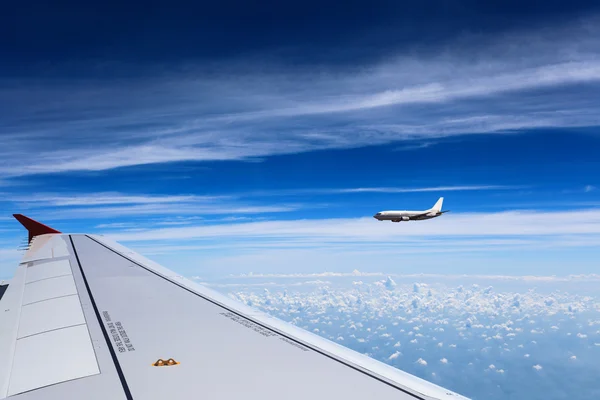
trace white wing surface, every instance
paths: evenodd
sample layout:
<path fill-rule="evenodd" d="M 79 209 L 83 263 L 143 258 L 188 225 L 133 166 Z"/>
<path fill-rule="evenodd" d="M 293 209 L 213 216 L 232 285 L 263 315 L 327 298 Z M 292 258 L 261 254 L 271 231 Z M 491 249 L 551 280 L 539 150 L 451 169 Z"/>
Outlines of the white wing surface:
<path fill-rule="evenodd" d="M 365 356 L 241 304 L 227 297 L 188 280 L 124 247 L 101 236 L 76 234 L 48 233 L 39 229 L 0 302 L 0 398 L 31 400 L 86 399 L 215 399 L 232 400 L 369 399 L 456 400 L 464 397 Z M 24 224 L 31 231 L 35 221 L 27 220 Z"/>

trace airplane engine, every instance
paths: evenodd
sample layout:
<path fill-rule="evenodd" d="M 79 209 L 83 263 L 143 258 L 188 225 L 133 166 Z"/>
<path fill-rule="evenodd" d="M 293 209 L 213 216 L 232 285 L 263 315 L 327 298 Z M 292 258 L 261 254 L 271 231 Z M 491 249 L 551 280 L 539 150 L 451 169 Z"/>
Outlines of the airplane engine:
<path fill-rule="evenodd" d="M 411 219 L 409 217 L 405 216 L 403 216 L 402 219 L 402 221 L 408 221 Z"/>

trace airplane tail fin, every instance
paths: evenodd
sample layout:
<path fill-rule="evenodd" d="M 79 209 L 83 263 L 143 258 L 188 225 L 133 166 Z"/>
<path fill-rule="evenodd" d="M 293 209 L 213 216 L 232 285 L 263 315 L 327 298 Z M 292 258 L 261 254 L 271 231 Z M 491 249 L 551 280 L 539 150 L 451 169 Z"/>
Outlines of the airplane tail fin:
<path fill-rule="evenodd" d="M 444 198 L 442 197 L 441 196 L 432 208 L 432 210 L 439 212 L 441 212 L 443 202 Z"/>

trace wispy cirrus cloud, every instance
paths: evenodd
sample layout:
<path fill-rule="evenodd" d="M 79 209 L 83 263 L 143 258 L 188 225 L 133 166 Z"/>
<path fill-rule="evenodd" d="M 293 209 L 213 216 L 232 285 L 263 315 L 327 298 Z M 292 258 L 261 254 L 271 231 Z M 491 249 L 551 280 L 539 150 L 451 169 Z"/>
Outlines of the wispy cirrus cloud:
<path fill-rule="evenodd" d="M 165 207 L 164 203 L 157 204 L 136 204 L 132 205 L 103 207 L 85 207 L 54 209 L 44 208 L 35 210 L 38 219 L 49 220 L 71 220 L 80 218 L 93 219 L 124 217 L 157 216 L 167 217 L 172 216 L 193 215 L 197 216 L 204 215 L 233 215 L 282 213 L 295 211 L 305 207 L 301 204 L 255 205 L 239 203 L 223 203 L 218 206 L 213 204 L 209 205 L 196 204 L 192 203 L 179 204 L 175 204 L 171 207 Z"/>
<path fill-rule="evenodd" d="M 164 226 L 186 225 L 203 216 L 227 215 L 225 222 L 244 220 L 245 215 L 295 212 L 302 209 L 323 207 L 317 203 L 305 204 L 297 202 L 291 203 L 275 203 L 267 201 L 268 197 L 287 196 L 342 195 L 356 193 L 410 193 L 431 192 L 512 190 L 519 187 L 496 185 L 461 185 L 456 186 L 406 187 L 325 188 L 255 191 L 224 195 L 203 195 L 181 194 L 159 195 L 112 192 L 59 194 L 55 193 L 41 193 L 24 195 L 5 193 L 0 203 L 10 204 L 15 210 L 25 210 L 39 214 L 38 218 L 57 220 L 57 219 L 90 218 L 155 216 L 163 218 L 159 221 L 144 221 L 148 224 Z M 100 224 L 104 228 L 109 228 L 111 224 Z"/>
<path fill-rule="evenodd" d="M 197 69 L 194 73 L 124 82 L 83 80 L 66 82 L 26 81 L 5 83 L 0 91 L 0 98 L 6 106 L 0 111 L 3 145 L 0 151 L 0 174 L 7 176 L 74 171 L 98 171 L 130 166 L 187 161 L 241 160 L 324 149 L 337 149 L 467 134 L 494 133 L 550 127 L 599 126 L 600 58 L 597 53 L 599 32 L 597 16 L 582 20 L 575 20 L 558 27 L 508 33 L 498 37 L 474 37 L 458 39 L 435 52 L 415 52 L 411 55 L 397 54 L 376 65 L 365 65 L 355 69 L 325 70 L 312 67 L 252 66 L 242 60 L 237 64 L 219 68 L 219 72 Z M 51 146 L 61 141 L 61 149 Z M 36 158 L 25 157 L 35 151 Z"/>
<path fill-rule="evenodd" d="M 3 201 L 8 201 L 16 203 L 29 203 L 47 206 L 69 207 L 74 206 L 96 206 L 113 205 L 136 204 L 158 204 L 181 203 L 214 203 L 231 198 L 227 196 L 208 196 L 186 195 L 134 195 L 112 192 L 104 193 L 81 193 L 68 195 L 36 193 L 25 196 L 13 195 L 9 195 L 4 197 Z"/>
<path fill-rule="evenodd" d="M 470 191 L 501 190 L 519 189 L 524 187 L 520 186 L 487 185 L 465 185 L 463 186 L 451 186 L 417 187 L 412 188 L 392 187 L 370 187 L 354 188 L 338 189 L 337 193 L 411 193 L 434 192 Z M 336 188 L 331 190 L 335 192 Z"/>
<path fill-rule="evenodd" d="M 293 240 L 310 238 L 316 240 L 374 242 L 405 240 L 413 241 L 417 238 L 470 237 L 510 237 L 580 235 L 600 235 L 600 210 L 596 209 L 567 211 L 513 211 L 493 213 L 461 213 L 449 214 L 431 221 L 402 223 L 396 224 L 376 221 L 372 218 L 328 219 L 280 221 L 271 221 L 225 224 L 214 226 L 198 226 L 144 231 L 132 233 L 113 232 L 112 236 L 117 240 L 134 241 L 171 240 L 226 237 L 276 238 L 281 239 L 288 238 Z"/>
<path fill-rule="evenodd" d="M 521 189 L 525 186 L 497 185 L 448 185 L 444 186 L 411 186 L 401 187 L 356 187 L 334 188 L 305 188 L 257 191 L 241 193 L 235 195 L 242 197 L 263 197 L 278 196 L 301 195 L 323 195 L 372 193 L 415 193 L 438 192 L 471 191 L 497 191 Z"/>
<path fill-rule="evenodd" d="M 194 225 L 130 231 L 105 230 L 103 235 L 127 244 L 139 252 L 177 265 L 177 259 L 187 259 L 183 269 L 193 269 L 190 265 L 202 265 L 220 272 L 251 271 L 281 271 L 282 265 L 302 271 L 347 271 L 355 268 L 371 270 L 377 266 L 389 271 L 399 268 L 406 273 L 439 271 L 447 265 L 453 271 L 468 271 L 472 273 L 505 274 L 509 270 L 518 275 L 537 273 L 551 269 L 559 274 L 590 271 L 588 262 L 577 262 L 574 270 L 564 270 L 564 258 L 571 260 L 579 254 L 597 254 L 600 237 L 600 211 L 596 210 L 539 211 L 449 214 L 431 221 L 394 224 L 379 222 L 369 218 L 267 221 Z M 538 261 L 531 263 L 532 251 Z"/>
<path fill-rule="evenodd" d="M 454 213 L 429 221 L 402 223 L 386 223 L 367 218 L 300 219 L 283 221 L 260 221 L 237 223 L 206 224 L 131 231 L 106 230 L 103 235 L 127 244 L 139 252 L 177 266 L 177 258 L 187 260 L 180 266 L 184 270 L 193 270 L 192 265 L 200 265 L 214 273 L 253 271 L 282 271 L 282 266 L 300 271 L 350 271 L 355 268 L 368 271 L 378 268 L 388 271 L 400 270 L 406 273 L 439 273 L 446 268 L 456 273 L 505 274 L 509 271 L 517 275 L 547 273 L 589 273 L 595 270 L 590 261 L 600 255 L 598 245 L 600 238 L 600 211 L 596 209 L 565 211 L 515 211 L 491 213 Z M 565 265 L 572 265 L 573 269 L 565 269 Z"/>
<path fill-rule="evenodd" d="M 16 210 L 23 209 L 36 214 L 39 219 L 52 220 L 85 218 L 94 219 L 112 217 L 128 217 L 155 216 L 161 220 L 149 221 L 153 225 L 160 225 L 164 226 L 185 224 L 203 215 L 236 215 L 280 213 L 298 210 L 308 206 L 298 203 L 270 204 L 254 201 L 242 201 L 239 197 L 227 196 L 167 195 L 128 194 L 113 192 L 103 193 L 84 193 L 62 194 L 49 193 L 34 194 L 25 196 L 6 194 L 0 202 L 9 204 Z"/>

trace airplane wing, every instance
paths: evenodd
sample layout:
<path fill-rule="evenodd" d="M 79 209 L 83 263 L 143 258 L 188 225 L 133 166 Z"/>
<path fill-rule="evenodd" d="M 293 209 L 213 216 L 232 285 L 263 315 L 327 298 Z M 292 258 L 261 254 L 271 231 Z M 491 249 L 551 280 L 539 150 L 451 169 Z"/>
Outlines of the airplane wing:
<path fill-rule="evenodd" d="M 24 217 L 21 221 L 34 236 L 0 302 L 0 399 L 33 400 L 84 399 L 88 400 L 193 399 L 303 400 L 307 399 L 454 400 L 466 398 L 253 309 L 187 279 L 102 236 L 81 234 L 64 234 Z"/>

